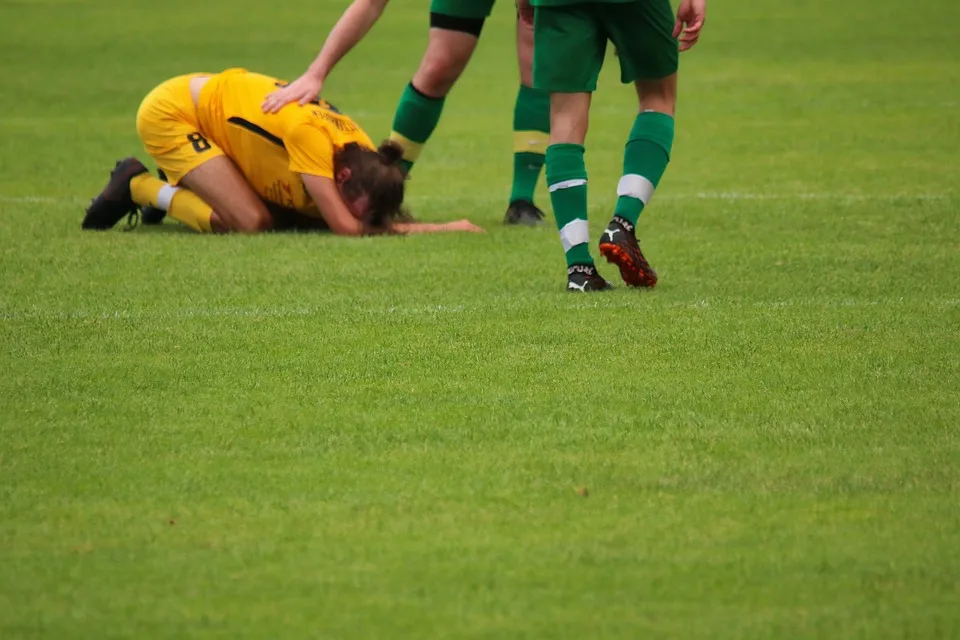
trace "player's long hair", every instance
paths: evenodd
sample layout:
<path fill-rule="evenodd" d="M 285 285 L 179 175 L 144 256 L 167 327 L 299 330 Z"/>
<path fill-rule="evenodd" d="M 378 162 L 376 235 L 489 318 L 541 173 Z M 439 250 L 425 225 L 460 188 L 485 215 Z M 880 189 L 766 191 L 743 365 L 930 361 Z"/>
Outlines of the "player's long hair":
<path fill-rule="evenodd" d="M 335 171 L 345 167 L 350 169 L 350 176 L 342 185 L 345 196 L 352 199 L 365 195 L 369 197 L 370 209 L 367 219 L 363 223 L 374 229 L 381 229 L 393 221 L 405 221 L 410 219 L 409 214 L 403 209 L 404 187 L 406 176 L 398 163 L 403 153 L 402 147 L 396 142 L 388 140 L 382 143 L 376 151 L 354 143 L 347 144 L 336 152 L 334 159 Z"/>

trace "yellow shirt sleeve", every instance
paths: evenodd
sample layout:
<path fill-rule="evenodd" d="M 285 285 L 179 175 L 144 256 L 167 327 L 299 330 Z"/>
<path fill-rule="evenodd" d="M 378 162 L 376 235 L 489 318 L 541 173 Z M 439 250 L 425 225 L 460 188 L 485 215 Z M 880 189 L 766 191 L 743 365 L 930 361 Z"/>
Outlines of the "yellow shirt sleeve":
<path fill-rule="evenodd" d="M 334 168 L 333 163 L 335 148 L 332 140 L 323 130 L 308 123 L 303 123 L 292 128 L 285 137 L 284 141 L 290 160 L 289 168 L 293 172 L 329 178 L 334 178 Z"/>

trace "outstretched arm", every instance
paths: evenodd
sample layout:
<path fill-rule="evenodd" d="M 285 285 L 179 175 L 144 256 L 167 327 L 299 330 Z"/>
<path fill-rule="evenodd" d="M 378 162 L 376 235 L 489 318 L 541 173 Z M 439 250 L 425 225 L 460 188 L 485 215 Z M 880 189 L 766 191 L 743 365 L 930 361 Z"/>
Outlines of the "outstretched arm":
<path fill-rule="evenodd" d="M 388 0 L 354 0 L 346 10 L 332 29 L 319 54 L 303 75 L 289 85 L 268 95 L 262 106 L 264 112 L 275 113 L 287 104 L 296 101 L 301 105 L 316 99 L 326 78 L 338 62 L 366 35 L 383 12 Z"/>
<path fill-rule="evenodd" d="M 466 220 L 461 220 L 445 223 L 394 222 L 383 228 L 368 228 L 354 217 L 343 200 L 335 182 L 329 178 L 307 174 L 300 174 L 308 193 L 316 205 L 320 215 L 334 233 L 338 235 L 353 236 L 369 235 L 381 233 L 388 233 L 401 235 L 448 232 L 463 232 L 484 233 L 483 229 Z"/>
<path fill-rule="evenodd" d="M 392 233 L 401 234 L 415 234 L 449 232 L 463 232 L 484 233 L 483 229 L 465 219 L 452 222 L 439 224 L 410 222 L 402 223 L 391 223 L 388 230 Z"/>

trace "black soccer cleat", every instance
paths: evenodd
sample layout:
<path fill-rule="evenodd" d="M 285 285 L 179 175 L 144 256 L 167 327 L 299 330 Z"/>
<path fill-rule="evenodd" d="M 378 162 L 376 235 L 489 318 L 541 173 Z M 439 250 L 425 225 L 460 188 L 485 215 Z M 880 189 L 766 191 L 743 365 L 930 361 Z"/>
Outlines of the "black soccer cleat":
<path fill-rule="evenodd" d="M 514 225 L 537 226 L 543 223 L 545 214 L 529 200 L 516 200 L 511 202 L 504 217 L 504 224 L 509 225 Z"/>
<path fill-rule="evenodd" d="M 608 290 L 613 288 L 606 280 L 599 275 L 594 265 L 580 264 L 575 264 L 568 267 L 568 277 L 567 290 L 571 292 L 588 292 Z"/>
<path fill-rule="evenodd" d="M 599 247 L 601 253 L 608 262 L 618 266 L 622 278 L 627 285 L 635 287 L 655 287 L 658 277 L 642 253 L 635 235 L 635 226 L 622 217 L 614 216 L 601 236 Z"/>
<path fill-rule="evenodd" d="M 140 207 L 141 219 L 142 224 L 147 225 L 158 225 L 162 223 L 166 215 L 165 211 L 150 205 L 145 205 Z M 167 178 L 162 169 L 158 169 L 157 171 L 159 179 L 167 183 Z"/>
<path fill-rule="evenodd" d="M 117 162 L 115 167 L 106 186 L 86 210 L 86 214 L 81 227 L 87 230 L 107 230 L 115 226 L 123 217 L 136 211 L 137 206 L 132 199 L 130 187 L 130 179 L 149 170 L 137 159 L 131 157 Z"/>

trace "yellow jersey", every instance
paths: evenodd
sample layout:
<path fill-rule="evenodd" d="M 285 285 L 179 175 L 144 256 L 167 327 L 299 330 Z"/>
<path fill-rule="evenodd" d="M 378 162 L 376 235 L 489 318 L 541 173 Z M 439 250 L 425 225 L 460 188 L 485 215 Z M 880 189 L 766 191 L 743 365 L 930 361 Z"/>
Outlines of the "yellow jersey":
<path fill-rule="evenodd" d="M 230 69 L 210 77 L 201 90 L 196 104 L 200 133 L 232 159 L 259 195 L 275 204 L 307 213 L 316 212 L 298 174 L 315 175 L 332 179 L 334 175 L 334 153 L 349 143 L 356 143 L 372 149 L 376 148 L 369 136 L 351 119 L 323 100 L 305 105 L 289 104 L 275 114 L 263 113 L 261 106 L 266 96 L 284 84 L 275 78 L 241 69 Z"/>

